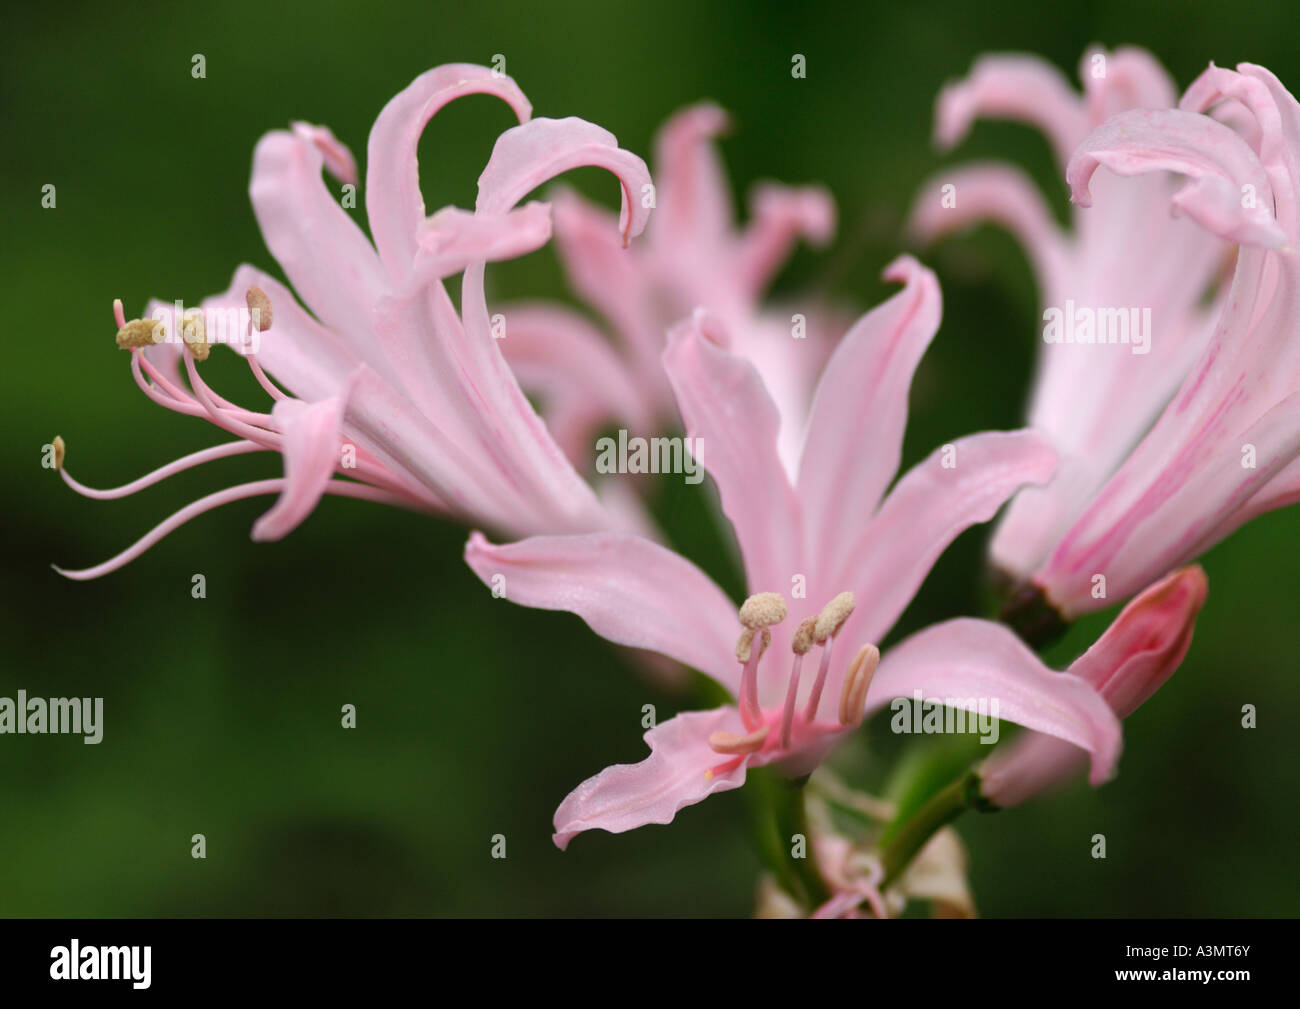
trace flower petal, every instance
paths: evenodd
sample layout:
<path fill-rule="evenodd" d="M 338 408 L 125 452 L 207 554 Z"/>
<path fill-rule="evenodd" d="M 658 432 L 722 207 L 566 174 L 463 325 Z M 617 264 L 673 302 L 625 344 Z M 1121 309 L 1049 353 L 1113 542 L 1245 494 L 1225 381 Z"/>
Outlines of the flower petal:
<path fill-rule="evenodd" d="M 1041 292 L 1055 291 L 1065 279 L 1068 252 L 1066 237 L 1051 214 L 1036 185 L 1019 169 L 989 162 L 947 170 L 935 177 L 916 198 L 909 217 L 908 230 L 916 239 L 928 243 L 972 225 L 986 222 L 995 224 L 1009 231 L 1023 246 L 1036 272 Z"/>
<path fill-rule="evenodd" d="M 873 513 L 900 463 L 912 374 L 938 328 L 943 308 L 939 286 L 934 274 L 908 255 L 895 260 L 885 271 L 886 279 L 905 283 L 904 289 L 860 319 L 842 340 L 825 369 L 815 394 L 798 480 L 798 493 L 804 507 L 808 557 L 831 558 L 856 538 L 866 517 Z"/>
<path fill-rule="evenodd" d="M 1244 140 L 1225 125 L 1210 118 L 1178 110 L 1132 110 L 1113 117 L 1086 138 L 1072 156 L 1066 171 L 1073 201 L 1083 207 L 1092 205 L 1087 183 L 1100 164 L 1123 176 L 1158 171 L 1179 172 L 1190 179 L 1172 198 L 1173 205 L 1208 230 L 1232 242 L 1276 248 L 1286 244 L 1287 236 L 1272 215 L 1273 193 L 1260 161 Z M 1254 186 L 1255 201 L 1247 201 L 1242 198 L 1244 185 Z"/>
<path fill-rule="evenodd" d="M 769 183 L 756 186 L 751 198 L 751 219 L 737 241 L 734 270 L 736 281 L 743 295 L 757 299 L 789 256 L 798 240 L 802 238 L 819 247 L 828 243 L 834 234 L 836 214 L 834 201 L 827 190 L 820 186 L 794 187 Z"/>
<path fill-rule="evenodd" d="M 425 72 L 389 101 L 381 111 L 369 135 L 366 202 L 371 231 L 382 262 L 394 284 L 404 283 L 417 248 L 418 234 L 427 216 L 420 188 L 417 149 L 419 139 L 430 120 L 451 101 L 470 94 L 491 94 L 506 102 L 522 123 L 531 116 L 531 105 L 512 79 L 490 68 L 469 64 L 446 64 Z"/>
<path fill-rule="evenodd" d="M 643 232 L 651 210 L 642 196 L 650 184 L 649 172 L 642 158 L 620 148 L 613 134 L 579 118 L 571 117 L 559 120 L 539 118 L 507 130 L 498 138 L 489 161 L 480 178 L 476 209 L 486 214 L 504 214 L 515 206 L 533 189 L 554 177 L 577 167 L 590 166 L 606 168 L 618 177 L 622 190 L 619 229 L 625 241 Z"/>
<path fill-rule="evenodd" d="M 288 399 L 277 402 L 272 411 L 272 417 L 283 435 L 285 486 L 275 504 L 255 522 L 252 531 L 252 540 L 260 542 L 279 540 L 288 534 L 312 512 L 322 496 L 340 460 L 341 427 L 347 396 L 341 395 L 314 403 Z"/>
<path fill-rule="evenodd" d="M 851 546 L 838 552 L 839 570 L 829 583 L 851 588 L 859 602 L 845 633 L 870 641 L 880 641 L 906 607 L 939 556 L 958 535 L 973 524 L 988 521 L 1017 490 L 1029 484 L 1045 484 L 1055 471 L 1057 455 L 1045 438 L 1031 430 L 974 434 L 939 449 L 900 478 L 875 516 Z"/>
<path fill-rule="evenodd" d="M 506 336 L 500 343 L 508 363 L 523 388 L 541 397 L 544 417 L 551 434 L 577 469 L 586 470 L 591 464 L 597 431 L 614 420 L 636 431 L 648 431 L 652 422 L 647 399 L 628 367 L 606 337 L 581 315 L 557 305 L 525 303 L 502 307 Z"/>
<path fill-rule="evenodd" d="M 423 287 L 430 279 L 441 279 L 463 272 L 470 263 L 500 261 L 519 257 L 540 248 L 550 240 L 552 230 L 550 208 L 546 203 L 531 202 L 522 207 L 498 216 L 479 215 L 452 207 L 445 207 L 430 217 L 419 230 L 416 258 L 408 287 Z"/>
<path fill-rule="evenodd" d="M 777 452 L 777 441 L 782 420 L 756 369 L 749 361 L 722 348 L 705 335 L 705 328 L 715 324 L 711 317 L 699 314 L 672 331 L 663 359 L 687 434 L 698 448 L 697 460 L 706 468 L 718 487 L 722 508 L 732 524 L 743 555 L 750 592 L 785 591 L 796 572 L 796 553 L 800 545 L 800 506 Z"/>
<path fill-rule="evenodd" d="M 660 130 L 655 140 L 655 161 L 658 183 L 655 244 L 666 250 L 700 249 L 718 251 L 728 238 L 733 218 L 729 188 L 713 141 L 728 128 L 728 119 L 724 110 L 712 102 L 702 102 L 676 112 Z"/>
<path fill-rule="evenodd" d="M 518 604 L 543 609 L 577 613 L 598 634 L 617 644 L 654 650 L 709 675 L 733 692 L 738 688 L 740 668 L 733 655 L 740 629 L 735 605 L 702 571 L 673 551 L 633 534 L 607 533 L 572 536 L 539 536 L 506 545 L 492 545 L 477 531 L 468 540 L 464 559 L 485 584 L 495 588 L 494 576 L 503 576 L 504 597 Z"/>
<path fill-rule="evenodd" d="M 594 828 L 618 834 L 647 824 L 668 824 L 682 807 L 697 803 L 713 793 L 743 786 L 746 775 L 745 762 L 724 773 L 710 775 L 708 770 L 724 760 L 708 746 L 708 738 L 717 731 L 744 733 L 737 709 L 729 706 L 711 711 L 683 713 L 651 729 L 644 737 L 651 750 L 650 756 L 636 764 L 613 765 L 581 784 L 560 804 L 555 814 L 553 841 L 563 851 L 577 834 Z"/>
<path fill-rule="evenodd" d="M 926 628 L 888 651 L 881 660 L 868 693 L 866 712 L 870 713 L 896 698 L 909 698 L 919 689 L 925 698 L 973 711 L 976 700 L 997 701 L 998 717 L 1066 741 L 1089 752 L 1091 763 L 1090 782 L 1095 786 L 1106 780 L 1113 772 L 1121 744 L 1120 722 L 1098 693 L 1079 677 L 1047 668 L 1008 628 L 982 620 L 960 618 Z"/>
<path fill-rule="evenodd" d="M 1015 54 L 994 54 L 978 58 L 967 78 L 944 86 L 936 102 L 935 129 L 936 142 L 943 150 L 953 147 L 966 135 L 975 119 L 983 117 L 1023 121 L 1040 129 L 1049 139 L 1060 163 L 1064 164 L 1088 128 L 1087 114 L 1082 100 L 1057 68 L 1038 57 Z"/>
<path fill-rule="evenodd" d="M 256 217 L 266 243 L 300 298 L 322 323 L 337 334 L 358 358 L 382 370 L 382 353 L 374 345 L 369 309 L 383 289 L 384 277 L 373 248 L 361 230 L 325 186 L 321 173 L 323 157 L 318 145 L 285 130 L 266 134 L 255 148 L 250 195 Z"/>

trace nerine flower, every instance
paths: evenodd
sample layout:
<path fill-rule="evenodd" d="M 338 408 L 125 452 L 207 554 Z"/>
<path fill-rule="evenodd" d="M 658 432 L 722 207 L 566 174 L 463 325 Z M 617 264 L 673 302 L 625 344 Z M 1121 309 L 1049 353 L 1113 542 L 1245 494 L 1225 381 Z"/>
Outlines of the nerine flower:
<path fill-rule="evenodd" d="M 886 272 L 905 287 L 857 323 L 837 348 L 818 384 L 796 480 L 791 480 L 776 451 L 780 415 L 752 363 L 728 349 L 725 327 L 701 313 L 675 329 L 663 358 L 688 434 L 706 444 L 705 461 L 739 542 L 751 595 L 739 610 L 703 572 L 675 552 L 629 532 L 534 538 L 496 547 L 476 532 L 467 544 L 466 560 L 479 576 L 522 605 L 576 612 L 599 634 L 618 644 L 654 650 L 710 675 L 736 698 L 733 705 L 675 716 L 645 734 L 652 755 L 637 765 L 614 765 L 579 786 L 556 811 L 554 840 L 562 848 L 581 831 L 596 828 L 614 832 L 671 820 L 680 808 L 744 783 L 747 768 L 774 763 L 793 776 L 807 773 L 875 707 L 917 689 L 962 706 L 997 697 L 1000 716 L 1068 740 L 1092 752 L 1094 782 L 1107 776 L 1118 753 L 1119 723 L 1096 692 L 1076 677 L 1052 673 L 1003 626 L 962 618 L 922 631 L 881 658 L 875 644 L 889 630 L 947 544 L 969 525 L 987 520 L 1016 488 L 1050 478 L 1056 456 L 1041 437 L 1031 432 L 980 433 L 941 448 L 889 487 L 899 465 L 911 375 L 940 322 L 940 293 L 933 274 L 905 256 Z"/>
<path fill-rule="evenodd" d="M 792 339 L 793 314 L 761 306 L 762 293 L 801 237 L 819 245 L 829 240 L 836 224 L 833 200 L 821 187 L 788 187 L 769 182 L 756 187 L 750 199 L 750 222 L 741 230 L 734 225 L 728 185 L 713 142 L 727 127 L 726 113 L 713 103 L 700 103 L 678 112 L 661 129 L 655 141 L 655 211 L 642 239 L 624 255 L 619 253 L 617 233 L 607 212 L 568 192 L 555 198 L 555 244 L 573 290 L 608 322 L 619 338 L 614 344 L 582 315 L 559 305 L 535 302 L 504 307 L 509 336 L 502 344 L 508 360 L 526 385 L 542 393 L 546 422 L 577 465 L 590 459 L 595 432 L 615 419 L 635 430 L 657 429 L 659 422 L 675 419 L 671 392 L 660 362 L 669 328 L 701 306 L 723 322 L 732 336 L 734 350 L 755 363 L 785 421 L 778 447 L 788 467 L 797 457 L 809 401 L 818 374 L 832 348 L 829 312 L 824 306 L 801 306 L 805 339 Z"/>
<path fill-rule="evenodd" d="M 1120 719 L 1126 718 L 1160 688 L 1179 667 L 1191 643 L 1196 618 L 1208 595 L 1208 581 L 1200 567 L 1188 567 L 1172 574 L 1147 588 L 1130 602 L 1096 643 L 1070 666 L 1067 671 L 1092 685 Z M 998 807 L 1011 807 L 1048 788 L 1077 776 L 1086 758 L 1082 750 L 1049 736 L 1033 732 L 1023 735 L 985 760 L 980 770 L 981 794 Z"/>
<path fill-rule="evenodd" d="M 926 242 L 979 221 L 991 221 L 1009 230 L 1023 245 L 1037 279 L 1045 325 L 1027 417 L 1028 425 L 1047 434 L 1062 456 L 1057 476 L 1048 487 L 1022 490 L 1002 518 L 988 548 L 992 565 L 1014 583 L 1023 582 L 1044 560 L 1102 483 L 1112 474 L 1170 399 L 1209 338 L 1220 304 L 1203 302 L 1221 271 L 1227 246 L 1218 238 L 1168 210 L 1173 183 L 1167 174 L 1150 175 L 1135 184 L 1107 174 L 1095 180 L 1097 207 L 1072 213 L 1070 233 L 1063 231 L 1034 184 L 1019 170 L 1007 164 L 986 163 L 942 171 L 921 193 L 911 215 L 911 231 Z M 1078 95 L 1054 66 L 1033 56 L 1007 55 L 981 57 L 967 78 L 944 87 L 936 103 L 935 137 L 945 150 L 962 140 L 977 117 L 1020 120 L 1045 132 L 1062 173 L 1071 154 L 1092 130 L 1111 116 L 1129 109 L 1167 109 L 1177 101 L 1173 82 L 1150 53 L 1123 47 L 1112 54 L 1096 48 L 1085 53 L 1079 70 L 1084 94 Z"/>
<path fill-rule="evenodd" d="M 252 496 L 276 494 L 279 500 L 253 527 L 254 540 L 284 537 L 312 511 L 323 494 L 340 494 L 455 515 L 514 535 L 610 528 L 631 521 L 618 510 L 605 507 L 570 464 L 521 391 L 493 336 L 483 289 L 485 262 L 523 254 L 551 237 L 548 205 L 519 202 L 538 185 L 576 166 L 593 165 L 613 171 L 622 186 L 622 208 L 617 230 L 623 243 L 643 230 L 649 211 L 637 197 L 650 180 L 642 159 L 619 148 L 614 135 L 580 119 L 530 119 L 531 105 L 510 78 L 476 65 L 445 65 L 426 72 L 384 106 L 370 133 L 365 198 L 373 244 L 348 215 L 322 179 L 322 166 L 345 184 L 358 182 L 353 156 L 326 128 L 301 124 L 265 135 L 255 149 L 250 196 L 267 245 L 311 314 L 278 281 L 249 266 L 239 267 L 228 291 L 164 323 L 158 315 L 128 323 L 117 303 L 118 345 L 130 350 L 132 376 L 145 394 L 169 410 L 206 419 L 237 439 L 187 456 L 123 487 L 103 492 L 84 488 L 62 469 L 65 482 L 92 497 L 121 497 L 200 463 L 247 452 L 275 450 L 284 456 L 284 477 L 242 484 L 204 497 L 167 519 L 128 550 L 95 568 L 61 572 L 76 580 L 98 577 L 130 561 L 167 533 L 213 507 Z M 416 146 L 426 124 L 448 102 L 467 94 L 492 94 L 509 104 L 522 123 L 500 135 L 482 174 L 474 212 L 449 207 L 427 217 L 419 185 Z M 273 404 L 269 410 L 244 409 L 207 386 L 197 366 L 217 341 L 241 351 Z M 457 312 L 441 279 L 463 271 L 460 308 Z"/>
<path fill-rule="evenodd" d="M 1085 207 L 1091 203 L 1090 183 L 1099 165 L 1123 176 L 1178 171 L 1187 181 L 1172 199 L 1178 210 L 1211 232 L 1240 246 L 1232 279 L 1213 336 L 1173 400 L 1112 478 L 1094 495 L 1032 579 L 1047 600 L 1068 618 L 1128 597 L 1172 569 L 1191 561 L 1255 516 L 1300 500 L 1300 263 L 1295 252 L 1300 234 L 1300 106 L 1275 76 L 1262 67 L 1242 63 L 1236 72 L 1211 66 L 1187 90 L 1177 110 L 1122 112 L 1089 136 L 1071 160 L 1067 174 L 1074 201 Z M 1204 112 L 1226 105 L 1235 113 L 1248 110 L 1254 123 L 1239 133 Z"/>

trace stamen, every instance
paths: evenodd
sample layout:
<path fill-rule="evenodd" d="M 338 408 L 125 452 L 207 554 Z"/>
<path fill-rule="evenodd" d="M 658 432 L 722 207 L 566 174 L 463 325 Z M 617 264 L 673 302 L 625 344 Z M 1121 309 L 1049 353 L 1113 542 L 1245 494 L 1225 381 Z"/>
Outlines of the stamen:
<path fill-rule="evenodd" d="M 800 624 L 795 633 L 792 645 L 794 656 L 782 717 L 780 741 L 783 748 L 788 748 L 791 742 L 794 713 L 797 699 L 804 656 L 812 647 L 816 618 L 807 618 Z"/>
<path fill-rule="evenodd" d="M 66 446 L 64 440 L 59 436 L 55 436 L 51 443 L 54 449 L 54 453 L 55 469 L 62 473 L 66 454 Z"/>
<path fill-rule="evenodd" d="M 709 746 L 716 752 L 731 755 L 752 753 L 761 748 L 770 732 L 770 726 L 762 726 L 744 735 L 722 732 L 715 732 L 708 739 Z"/>
<path fill-rule="evenodd" d="M 120 299 L 114 299 L 113 304 L 114 317 L 116 325 L 120 329 L 126 325 L 126 321 L 123 306 Z"/>
<path fill-rule="evenodd" d="M 265 332 L 271 328 L 273 317 L 271 302 L 265 292 L 259 286 L 251 286 L 246 293 L 246 303 L 249 310 L 253 327 L 259 332 Z"/>
<path fill-rule="evenodd" d="M 51 565 L 56 572 L 71 580 L 84 581 L 100 577 L 126 565 L 168 535 L 194 518 L 210 510 L 235 501 L 262 495 L 279 494 L 288 482 L 285 478 L 275 478 L 238 485 L 206 496 L 181 509 L 158 525 L 130 547 L 102 564 L 86 569 L 70 570 Z M 324 492 L 374 502 L 411 507 L 408 499 L 368 485 L 334 479 L 326 485 Z"/>
<path fill-rule="evenodd" d="M 784 598 L 778 593 L 768 592 L 751 595 L 740 608 L 739 617 L 741 624 L 748 628 L 767 627 L 781 622 L 788 615 Z"/>
<path fill-rule="evenodd" d="M 805 707 L 804 714 L 805 721 L 810 722 L 815 720 L 821 697 L 828 676 L 834 639 L 829 637 L 825 642 L 817 676 Z"/>
<path fill-rule="evenodd" d="M 836 596 L 826 605 L 817 619 L 814 639 L 818 644 L 836 635 L 856 607 L 853 592 L 842 592 Z"/>
<path fill-rule="evenodd" d="M 839 708 L 839 720 L 842 725 L 855 725 L 861 722 L 868 688 L 878 665 L 880 656 L 879 650 L 873 645 L 867 644 L 860 649 L 851 663 L 846 673 Z"/>
<path fill-rule="evenodd" d="M 737 656 L 744 652 L 744 668 L 742 672 L 738 698 L 738 707 L 745 727 L 752 731 L 762 724 L 762 712 L 758 701 L 757 682 L 757 668 L 763 653 L 770 644 L 771 632 L 766 628 L 762 628 L 759 647 L 753 648 L 754 629 L 748 628 L 742 634 L 737 647 Z"/>
<path fill-rule="evenodd" d="M 108 500 L 126 497 L 155 484 L 175 474 L 210 461 L 244 453 L 271 450 L 267 447 L 250 441 L 241 440 L 223 444 L 189 454 L 157 469 L 127 484 L 108 489 L 95 489 L 82 484 L 76 480 L 65 470 L 60 470 L 64 481 L 71 489 L 86 497 L 99 500 Z M 56 461 L 62 468 L 62 439 L 55 439 Z"/>

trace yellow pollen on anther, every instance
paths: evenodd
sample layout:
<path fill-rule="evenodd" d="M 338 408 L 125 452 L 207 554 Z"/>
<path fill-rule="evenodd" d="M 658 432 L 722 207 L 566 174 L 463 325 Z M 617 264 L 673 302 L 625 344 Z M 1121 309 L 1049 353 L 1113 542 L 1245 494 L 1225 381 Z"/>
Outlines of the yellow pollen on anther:
<path fill-rule="evenodd" d="M 249 310 L 254 327 L 260 332 L 265 332 L 271 328 L 273 317 L 271 302 L 265 292 L 259 286 L 251 286 L 246 293 L 246 303 Z"/>
<path fill-rule="evenodd" d="M 779 593 L 767 592 L 753 595 L 746 599 L 739 612 L 740 623 L 748 628 L 767 627 L 781 622 L 788 615 L 784 598 Z"/>
<path fill-rule="evenodd" d="M 854 596 L 852 592 L 842 592 L 833 598 L 823 609 L 817 619 L 813 638 L 819 645 L 838 632 L 855 608 Z"/>
<path fill-rule="evenodd" d="M 161 322 L 153 320 L 136 319 L 128 322 L 117 331 L 116 338 L 117 346 L 122 349 L 133 349 L 152 346 L 161 342 L 165 336 L 164 328 Z"/>
<path fill-rule="evenodd" d="M 204 361 L 209 357 L 210 349 L 206 336 L 204 316 L 201 311 L 196 310 L 185 314 L 183 320 L 182 335 L 186 345 L 197 361 Z"/>
<path fill-rule="evenodd" d="M 62 469 L 66 455 L 66 448 L 64 440 L 59 436 L 55 436 L 52 441 L 52 445 L 54 450 L 54 459 L 56 471 Z"/>
<path fill-rule="evenodd" d="M 746 628 L 741 634 L 738 640 L 735 653 L 738 661 L 742 663 L 748 662 L 750 657 L 753 639 L 756 632 L 755 628 Z M 760 659 L 771 643 L 771 631 L 766 628 L 762 628 L 759 656 Z"/>
<path fill-rule="evenodd" d="M 804 655 L 815 645 L 814 635 L 818 618 L 810 617 L 801 622 L 796 631 L 792 643 L 792 650 L 797 655 Z"/>
<path fill-rule="evenodd" d="M 867 643 L 859 650 L 850 664 L 846 673 L 839 708 L 839 720 L 843 725 L 854 724 L 861 719 L 868 689 L 879 662 L 880 654 L 876 646 Z"/>

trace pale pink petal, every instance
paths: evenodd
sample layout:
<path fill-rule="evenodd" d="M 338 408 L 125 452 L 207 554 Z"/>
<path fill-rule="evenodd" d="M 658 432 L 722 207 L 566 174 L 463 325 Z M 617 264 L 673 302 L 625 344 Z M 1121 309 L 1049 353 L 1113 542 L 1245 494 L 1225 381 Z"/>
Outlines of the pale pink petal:
<path fill-rule="evenodd" d="M 550 208 L 546 203 L 531 202 L 522 207 L 500 216 L 480 215 L 449 206 L 431 216 L 419 229 L 417 253 L 409 286 L 420 287 L 432 279 L 440 279 L 460 273 L 472 262 L 492 262 L 516 258 L 540 248 L 550 240 L 552 228 Z"/>
<path fill-rule="evenodd" d="M 686 108 L 673 115 L 658 133 L 655 142 L 655 163 L 658 182 L 656 225 L 653 241 L 666 251 L 700 248 L 717 250 L 727 238 L 733 219 L 729 189 L 713 141 L 728 128 L 726 112 L 712 102 L 703 102 Z"/>
<path fill-rule="evenodd" d="M 867 516 L 873 514 L 900 462 L 912 374 L 938 328 L 942 312 L 941 290 L 933 273 L 908 256 L 899 257 L 886 269 L 885 278 L 905 284 L 904 289 L 863 317 L 842 340 L 823 373 L 815 395 L 798 480 L 799 497 L 804 507 L 808 556 L 823 558 L 835 557 L 858 534 Z"/>
<path fill-rule="evenodd" d="M 995 54 L 978 58 L 967 78 L 944 86 L 936 103 L 935 128 L 936 142 L 944 149 L 951 148 L 963 138 L 977 118 L 1011 119 L 1029 123 L 1047 135 L 1061 165 L 1088 130 L 1087 114 L 1082 101 L 1058 69 L 1038 57 L 1013 54 Z"/>
<path fill-rule="evenodd" d="M 334 331 L 359 358 L 379 367 L 379 356 L 373 344 L 370 307 L 383 288 L 383 274 L 376 255 L 365 235 L 342 207 L 337 196 L 328 191 L 321 176 L 322 154 L 316 145 L 289 132 L 279 131 L 265 135 L 255 147 L 250 196 L 263 238 L 301 300 L 326 327 Z"/>
<path fill-rule="evenodd" d="M 1016 491 L 1027 485 L 1049 482 L 1056 467 L 1056 454 L 1045 438 L 1032 431 L 982 433 L 964 438 L 941 448 L 902 476 L 862 533 L 836 555 L 838 574 L 829 583 L 855 592 L 858 607 L 843 633 L 866 640 L 879 641 L 902 613 L 940 555 L 958 535 L 973 524 L 988 521 Z"/>
<path fill-rule="evenodd" d="M 464 559 L 488 587 L 503 588 L 505 598 L 515 603 L 540 609 L 569 611 L 582 617 L 594 631 L 613 643 L 656 651 L 707 674 L 732 691 L 738 687 L 740 667 L 733 653 L 741 629 L 735 605 L 703 572 L 675 552 L 627 532 L 568 536 L 539 536 L 506 545 L 492 545 L 478 532 L 470 536 Z M 505 578 L 494 584 L 494 576 Z"/>
<path fill-rule="evenodd" d="M 646 198 L 650 184 L 649 172 L 642 158 L 620 148 L 613 134 L 584 120 L 571 117 L 564 119 L 535 119 L 506 131 L 498 138 L 489 161 L 480 178 L 476 210 L 489 214 L 504 214 L 515 206 L 533 189 L 555 177 L 574 168 L 592 166 L 606 168 L 619 179 L 622 191 L 619 230 L 625 242 L 643 231 L 650 213 L 650 202 Z"/>
<path fill-rule="evenodd" d="M 371 233 L 388 274 L 396 284 L 404 283 L 417 247 L 417 235 L 427 215 L 420 189 L 417 145 L 426 126 L 439 110 L 455 99 L 472 94 L 494 95 L 508 104 L 522 123 L 531 116 L 531 105 L 511 78 L 485 67 L 468 64 L 446 64 L 425 72 L 388 102 L 378 116 L 369 136 L 366 201 Z"/>
<path fill-rule="evenodd" d="M 253 541 L 263 542 L 281 539 L 300 524 L 315 508 L 340 461 L 342 421 L 346 400 L 344 395 L 312 403 L 287 398 L 277 402 L 272 411 L 273 419 L 283 435 L 285 486 L 275 504 L 255 522 L 252 532 Z"/>
<path fill-rule="evenodd" d="M 725 760 L 708 746 L 708 738 L 715 732 L 744 733 L 738 711 L 732 706 L 705 712 L 689 712 L 663 722 L 644 735 L 652 754 L 638 764 L 613 765 L 579 785 L 559 806 L 554 816 L 554 843 L 563 851 L 577 834 L 594 828 L 618 834 L 648 824 L 668 824 L 682 807 L 698 803 L 711 794 L 741 787 L 746 777 L 745 762 L 722 773 L 710 774 L 710 769 Z"/>
<path fill-rule="evenodd" d="M 673 330 L 663 359 L 688 436 L 701 451 L 696 457 L 716 482 L 724 511 L 731 522 L 743 555 L 750 592 L 787 592 L 797 570 L 794 565 L 801 538 L 799 503 L 777 453 L 777 440 L 782 420 L 755 367 L 746 359 L 726 351 L 706 335 L 706 330 L 717 322 L 702 314 Z"/>
<path fill-rule="evenodd" d="M 789 256 L 798 240 L 805 239 L 815 246 L 823 246 L 832 238 L 835 228 L 835 204 L 828 191 L 821 187 L 791 187 L 768 183 L 756 187 L 751 199 L 751 220 L 738 239 L 733 270 L 742 293 L 751 298 L 758 297 Z"/>
<path fill-rule="evenodd" d="M 1066 173 L 1074 202 L 1084 207 L 1092 205 L 1087 183 L 1101 164 L 1122 176 L 1156 171 L 1179 172 L 1190 179 L 1171 199 L 1174 206 L 1211 232 L 1233 242 L 1275 248 L 1285 244 L 1287 236 L 1271 214 L 1273 193 L 1259 160 L 1244 140 L 1228 127 L 1208 117 L 1177 110 L 1133 110 L 1113 117 L 1086 138 L 1071 159 Z M 1256 198 L 1252 206 L 1244 206 L 1243 187 L 1247 185 L 1254 187 Z"/>
<path fill-rule="evenodd" d="M 971 165 L 948 170 L 934 177 L 915 200 L 909 219 L 908 231 L 925 244 L 978 223 L 993 223 L 1008 230 L 1023 246 L 1037 274 L 1040 290 L 1047 292 L 1057 289 L 1066 278 L 1068 250 L 1066 237 L 1056 222 L 1036 186 L 1022 171 L 1009 166 L 990 163 Z"/>
<path fill-rule="evenodd" d="M 336 138 L 329 128 L 300 121 L 293 121 L 290 125 L 296 135 L 314 145 L 321 153 L 326 170 L 337 179 L 346 184 L 357 185 L 359 179 L 355 160 L 349 148 Z"/>
<path fill-rule="evenodd" d="M 541 398 L 543 416 L 552 435 L 576 468 L 585 472 L 592 466 L 596 436 L 602 427 L 617 422 L 634 433 L 649 433 L 652 416 L 636 376 L 606 337 L 587 320 L 575 312 L 556 305 L 527 303 L 501 307 L 506 336 L 499 343 L 510 367 L 525 390 Z"/>
<path fill-rule="evenodd" d="M 1091 124 L 1097 126 L 1113 115 L 1135 108 L 1168 109 L 1175 106 L 1178 98 L 1174 82 L 1162 65 L 1146 49 L 1122 47 L 1110 53 L 1094 48 L 1085 52 L 1080 65 L 1080 77 L 1084 85 Z"/>
<path fill-rule="evenodd" d="M 911 698 L 917 689 L 923 697 L 970 711 L 977 710 L 977 701 L 997 702 L 997 717 L 1072 743 L 1089 753 L 1091 761 L 1090 782 L 1097 786 L 1112 775 L 1121 745 L 1120 722 L 1097 691 L 1079 677 L 1050 670 L 1007 627 L 980 620 L 961 618 L 929 627 L 884 653 L 868 692 L 867 713 L 883 707 L 895 698 Z"/>

